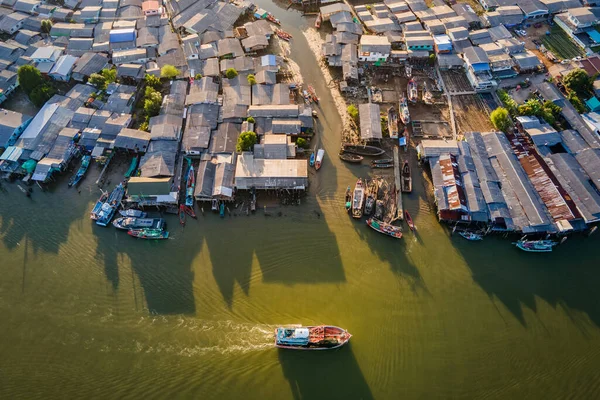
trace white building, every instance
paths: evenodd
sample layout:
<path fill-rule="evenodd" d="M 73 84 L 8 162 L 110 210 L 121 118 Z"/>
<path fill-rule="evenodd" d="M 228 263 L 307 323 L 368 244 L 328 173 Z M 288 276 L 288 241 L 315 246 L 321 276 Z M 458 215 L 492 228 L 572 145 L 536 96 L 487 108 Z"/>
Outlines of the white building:
<path fill-rule="evenodd" d="M 358 48 L 358 55 L 359 61 L 368 62 L 387 61 L 388 58 L 391 52 L 391 45 L 387 36 L 382 36 L 362 35 Z"/>

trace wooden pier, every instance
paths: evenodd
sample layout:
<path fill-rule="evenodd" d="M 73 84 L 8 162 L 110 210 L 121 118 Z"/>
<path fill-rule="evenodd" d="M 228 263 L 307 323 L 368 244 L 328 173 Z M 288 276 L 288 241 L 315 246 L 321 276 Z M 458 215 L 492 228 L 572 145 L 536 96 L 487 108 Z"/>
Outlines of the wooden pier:
<path fill-rule="evenodd" d="M 402 200 L 401 183 L 401 167 L 399 153 L 399 147 L 394 145 L 394 164 L 395 186 L 397 206 L 397 215 L 396 219 L 402 220 L 404 216 Z"/>

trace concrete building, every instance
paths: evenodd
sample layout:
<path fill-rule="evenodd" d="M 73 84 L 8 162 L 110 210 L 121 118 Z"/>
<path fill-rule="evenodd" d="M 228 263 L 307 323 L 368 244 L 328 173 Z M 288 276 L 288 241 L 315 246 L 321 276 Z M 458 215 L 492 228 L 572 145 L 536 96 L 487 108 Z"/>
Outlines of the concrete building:
<path fill-rule="evenodd" d="M 362 35 L 358 48 L 358 55 L 359 61 L 368 62 L 386 62 L 391 52 L 391 44 L 386 36 L 382 36 Z"/>

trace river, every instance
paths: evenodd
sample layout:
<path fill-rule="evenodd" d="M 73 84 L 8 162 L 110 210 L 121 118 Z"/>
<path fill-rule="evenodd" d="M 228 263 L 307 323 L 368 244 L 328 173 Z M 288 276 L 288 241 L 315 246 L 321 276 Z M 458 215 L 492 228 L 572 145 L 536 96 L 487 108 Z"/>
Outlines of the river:
<path fill-rule="evenodd" d="M 328 153 L 323 168 L 312 178 L 310 190 L 302 205 L 280 208 L 281 214 L 219 217 L 211 213 L 180 228 L 176 217 L 168 217 L 172 240 L 157 242 L 134 240 L 122 232 L 93 225 L 87 216 L 99 193 L 94 183 L 100 171 L 93 167 L 79 189 L 68 189 L 66 176 L 45 192 L 35 189 L 30 200 L 13 184 L 2 184 L 0 199 L 0 399 L 63 398 L 332 399 L 465 398 L 596 398 L 600 392 L 600 276 L 596 252 L 598 237 L 573 237 L 549 255 L 519 253 L 506 239 L 491 237 L 474 244 L 452 235 L 438 223 L 415 164 L 415 191 L 404 200 L 419 230 L 398 241 L 381 236 L 347 217 L 343 208 L 345 187 L 370 173 L 368 166 L 346 166 L 335 156 L 340 143 L 340 120 L 315 60 L 300 30 L 308 26 L 300 14 L 263 0 L 261 5 L 282 19 L 283 28 L 294 35 L 291 57 L 298 63 L 306 81 L 312 82 L 322 98 L 319 139 Z M 277 324 L 328 324 L 344 327 L 354 335 L 349 346 L 330 352 L 285 352 L 272 348 L 272 332 Z M 117 182 L 120 165 L 113 168 L 111 187 Z"/>

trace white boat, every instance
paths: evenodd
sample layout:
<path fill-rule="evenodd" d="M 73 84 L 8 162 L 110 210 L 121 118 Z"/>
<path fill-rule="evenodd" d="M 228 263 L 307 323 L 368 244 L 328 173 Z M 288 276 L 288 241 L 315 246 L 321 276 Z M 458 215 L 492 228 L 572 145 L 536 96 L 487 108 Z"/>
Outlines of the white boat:
<path fill-rule="evenodd" d="M 362 179 L 358 179 L 357 183 L 356 183 L 352 198 L 352 214 L 353 218 L 361 218 L 363 213 L 364 193 L 364 189 Z"/>
<path fill-rule="evenodd" d="M 315 164 L 315 169 L 318 170 L 320 169 L 323 161 L 324 155 L 324 149 L 318 149 Z"/>
<path fill-rule="evenodd" d="M 559 243 L 549 240 L 520 240 L 512 244 L 514 244 L 520 249 L 527 252 L 550 252 L 554 249 L 552 248 Z"/>
<path fill-rule="evenodd" d="M 418 94 L 417 83 L 413 80 L 415 79 L 410 79 L 407 86 L 408 100 L 413 103 L 416 103 L 418 99 Z"/>
<path fill-rule="evenodd" d="M 408 108 L 407 100 L 405 96 L 403 96 L 400 101 L 399 106 L 399 116 L 402 122 L 406 125 L 410 123 L 410 114 Z"/>
<path fill-rule="evenodd" d="M 467 231 L 461 231 L 460 230 L 459 235 L 466 239 L 470 241 L 478 241 L 483 240 L 483 239 L 482 235 Z"/>

